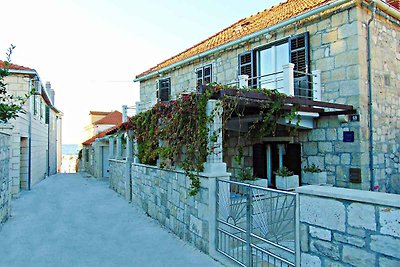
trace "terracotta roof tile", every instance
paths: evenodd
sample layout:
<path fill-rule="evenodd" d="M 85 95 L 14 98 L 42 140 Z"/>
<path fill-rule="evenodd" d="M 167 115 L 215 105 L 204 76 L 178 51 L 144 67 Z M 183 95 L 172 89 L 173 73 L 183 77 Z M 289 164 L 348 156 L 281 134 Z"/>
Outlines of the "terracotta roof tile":
<path fill-rule="evenodd" d="M 93 143 L 97 138 L 102 138 L 109 134 L 111 134 L 119 128 L 120 124 L 119 124 L 104 131 L 90 138 L 82 143 L 84 145 L 89 145 Z"/>
<path fill-rule="evenodd" d="M 112 112 L 111 112 L 103 118 L 99 120 L 94 122 L 93 124 L 95 125 L 104 124 L 111 124 L 116 125 L 122 123 L 122 113 L 118 111 L 114 111 Z"/>
<path fill-rule="evenodd" d="M 156 71 L 173 64 L 201 53 L 253 33 L 274 25 L 278 23 L 301 14 L 322 5 L 333 1 L 331 0 L 288 0 L 275 6 L 269 8 L 249 17 L 242 19 L 205 40 L 197 44 L 175 56 L 172 57 L 164 61 L 135 77 L 138 78 L 150 73 Z"/>
<path fill-rule="evenodd" d="M 14 64 L 10 64 L 8 67 L 8 69 L 17 70 L 21 70 L 34 71 L 34 69 L 18 65 Z M 6 68 L 6 66 L 4 61 L 0 60 L 0 68 L 2 69 Z"/>

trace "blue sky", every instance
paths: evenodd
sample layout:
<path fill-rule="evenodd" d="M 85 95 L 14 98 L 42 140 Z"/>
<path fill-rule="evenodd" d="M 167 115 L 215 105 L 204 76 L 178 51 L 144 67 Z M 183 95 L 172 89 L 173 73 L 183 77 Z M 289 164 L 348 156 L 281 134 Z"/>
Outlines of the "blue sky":
<path fill-rule="evenodd" d="M 168 1 L 156 0 L 141 1 L 133 0 L 121 0 L 117 1 L 105 0 L 13 0 L 2 3 L 2 28 L 0 36 L 0 52 L 4 55 L 7 48 L 11 43 L 17 46 L 12 58 L 13 63 L 37 69 L 43 82 L 50 81 L 56 91 L 56 106 L 64 112 L 63 131 L 63 144 L 83 142 L 81 132 L 88 121 L 89 110 L 120 110 L 123 104 L 132 105 L 139 100 L 139 84 L 132 82 L 136 75 L 212 35 L 242 18 L 246 17 L 280 2 L 280 0 L 263 1 L 259 0 L 240 1 L 236 0 L 214 0 L 192 1 L 172 0 Z"/>

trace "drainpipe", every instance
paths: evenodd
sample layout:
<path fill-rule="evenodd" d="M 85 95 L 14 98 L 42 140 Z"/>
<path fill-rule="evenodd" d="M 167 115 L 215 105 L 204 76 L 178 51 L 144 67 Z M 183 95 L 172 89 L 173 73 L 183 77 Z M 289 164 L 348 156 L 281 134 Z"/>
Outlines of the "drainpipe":
<path fill-rule="evenodd" d="M 370 191 L 374 191 L 375 178 L 374 169 L 374 162 L 373 153 L 374 149 L 373 138 L 373 118 L 372 95 L 372 80 L 371 57 L 371 22 L 375 19 L 376 6 L 373 1 L 370 6 L 373 7 L 372 14 L 371 18 L 367 21 L 367 69 L 368 91 L 368 101 L 369 123 L 369 157 L 370 179 Z"/>
<path fill-rule="evenodd" d="M 31 96 L 30 97 L 30 105 L 28 114 L 29 118 L 28 133 L 28 190 L 31 190 L 31 175 L 32 157 L 32 152 L 31 154 L 32 146 L 32 116 L 33 112 L 32 111 L 35 99 L 35 95 Z M 29 79 L 29 92 L 33 91 L 32 90 L 32 81 L 36 80 L 34 79 Z"/>

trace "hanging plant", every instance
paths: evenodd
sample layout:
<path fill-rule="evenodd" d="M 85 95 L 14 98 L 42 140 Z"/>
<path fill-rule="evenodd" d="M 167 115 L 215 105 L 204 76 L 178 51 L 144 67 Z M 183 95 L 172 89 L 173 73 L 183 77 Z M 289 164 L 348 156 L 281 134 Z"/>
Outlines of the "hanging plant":
<path fill-rule="evenodd" d="M 290 110 L 284 110 L 285 100 L 287 96 L 274 90 L 258 89 L 239 90 L 218 84 L 210 84 L 200 93 L 196 92 L 183 94 L 178 99 L 165 102 L 159 102 L 151 109 L 133 116 L 128 122 L 121 125 L 120 130 L 125 131 L 131 130 L 138 143 L 138 156 L 141 163 L 154 165 L 158 160 L 161 168 L 170 168 L 174 166 L 182 168 L 191 181 L 190 196 L 196 195 L 200 189 L 199 173 L 203 171 L 204 164 L 208 155 L 215 152 L 207 149 L 208 139 L 208 124 L 213 122 L 215 110 L 207 117 L 206 108 L 208 100 L 217 98 L 221 100 L 217 107 L 222 107 L 223 127 L 211 133 L 210 141 L 216 142 L 219 134 L 226 127 L 226 123 L 234 117 L 241 118 L 245 117 L 245 105 L 257 99 L 247 99 L 245 94 L 251 92 L 258 99 L 262 96 L 263 101 L 259 101 L 259 110 L 260 120 L 251 125 L 242 138 L 249 138 L 255 134 L 259 137 L 276 133 L 277 122 L 282 117 L 294 118 L 295 108 Z M 238 154 L 235 158 L 240 163 L 243 156 L 243 146 L 238 144 Z"/>

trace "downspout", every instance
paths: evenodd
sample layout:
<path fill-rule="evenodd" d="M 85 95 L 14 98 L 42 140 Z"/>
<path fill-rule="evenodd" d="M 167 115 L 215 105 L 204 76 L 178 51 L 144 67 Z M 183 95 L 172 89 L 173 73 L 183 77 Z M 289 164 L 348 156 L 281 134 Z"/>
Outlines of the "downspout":
<path fill-rule="evenodd" d="M 369 123 L 369 157 L 370 179 L 370 191 L 374 191 L 375 180 L 374 167 L 374 162 L 373 153 L 374 149 L 373 138 L 373 118 L 372 95 L 372 78 L 371 55 L 371 32 L 370 23 L 375 19 L 376 6 L 374 2 L 371 2 L 371 7 L 373 7 L 372 15 L 370 19 L 368 20 L 367 25 L 367 69 L 368 91 L 368 101 Z"/>
<path fill-rule="evenodd" d="M 28 190 L 31 190 L 31 175 L 32 157 L 32 152 L 31 154 L 32 146 L 32 111 L 35 99 L 34 100 L 35 95 L 31 95 L 30 98 L 30 105 L 28 114 L 29 114 L 28 136 Z M 29 79 L 29 92 L 33 91 L 32 90 L 32 83 L 33 79 Z"/>
<path fill-rule="evenodd" d="M 48 134 L 48 138 L 47 142 L 48 140 L 47 147 L 47 176 L 50 176 L 50 109 L 49 112 L 49 117 L 47 126 Z M 46 121 L 46 112 L 45 113 L 45 123 Z M 46 108 L 44 109 L 46 110 Z"/>

